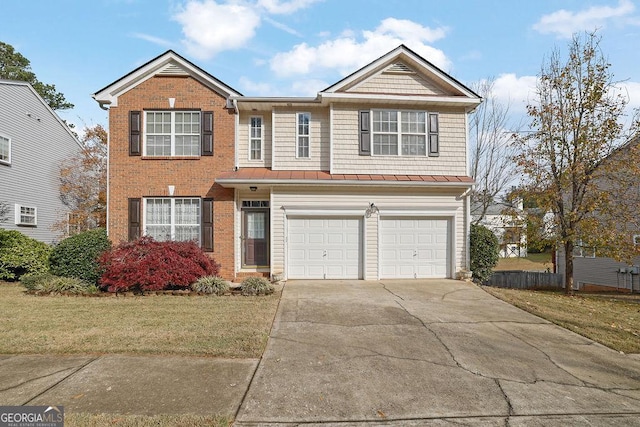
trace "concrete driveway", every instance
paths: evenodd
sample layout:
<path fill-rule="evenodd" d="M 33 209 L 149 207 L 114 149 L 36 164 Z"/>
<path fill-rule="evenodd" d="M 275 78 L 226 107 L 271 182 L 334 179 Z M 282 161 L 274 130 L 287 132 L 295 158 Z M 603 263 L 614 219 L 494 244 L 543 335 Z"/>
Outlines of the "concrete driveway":
<path fill-rule="evenodd" d="M 451 424 L 496 425 L 640 425 L 640 358 L 616 352 L 495 299 L 474 285 L 453 280 L 369 281 L 291 281 L 286 284 L 268 345 L 240 409 L 236 425 L 258 425 L 286 423 L 322 423 L 390 425 L 447 425 Z"/>

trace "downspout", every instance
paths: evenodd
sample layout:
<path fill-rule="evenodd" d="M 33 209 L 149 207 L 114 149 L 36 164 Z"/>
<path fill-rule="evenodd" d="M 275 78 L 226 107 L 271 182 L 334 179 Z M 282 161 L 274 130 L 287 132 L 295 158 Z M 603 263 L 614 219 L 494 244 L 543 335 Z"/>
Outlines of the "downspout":
<path fill-rule="evenodd" d="M 234 170 L 238 171 L 239 167 L 238 147 L 239 133 L 239 111 L 237 103 L 237 99 L 233 98 L 231 100 L 233 108 L 235 112 L 234 127 Z"/>

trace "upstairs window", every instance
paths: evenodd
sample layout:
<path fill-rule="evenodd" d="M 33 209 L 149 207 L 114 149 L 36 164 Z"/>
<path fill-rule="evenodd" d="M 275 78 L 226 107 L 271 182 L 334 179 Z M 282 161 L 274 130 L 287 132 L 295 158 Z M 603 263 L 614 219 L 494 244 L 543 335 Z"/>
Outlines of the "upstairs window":
<path fill-rule="evenodd" d="M 262 153 L 263 131 L 262 117 L 251 117 L 250 120 L 249 145 L 249 160 L 262 160 Z"/>
<path fill-rule="evenodd" d="M 9 138 L 4 136 L 0 135 L 0 163 L 5 164 L 11 164 L 11 142 Z"/>
<path fill-rule="evenodd" d="M 297 113 L 297 122 L 296 137 L 297 145 L 296 158 L 310 158 L 310 113 Z"/>
<path fill-rule="evenodd" d="M 200 156 L 200 111 L 145 111 L 145 156 Z"/>
<path fill-rule="evenodd" d="M 438 114 L 420 111 L 374 110 L 371 115 L 372 119 L 372 135 L 373 155 L 416 156 L 437 156 L 439 151 L 438 142 Z M 369 128 L 361 123 L 361 131 Z"/>
<path fill-rule="evenodd" d="M 16 204 L 15 207 L 15 221 L 16 225 L 25 226 L 29 226 L 33 227 L 37 226 L 37 208 L 35 207 Z"/>

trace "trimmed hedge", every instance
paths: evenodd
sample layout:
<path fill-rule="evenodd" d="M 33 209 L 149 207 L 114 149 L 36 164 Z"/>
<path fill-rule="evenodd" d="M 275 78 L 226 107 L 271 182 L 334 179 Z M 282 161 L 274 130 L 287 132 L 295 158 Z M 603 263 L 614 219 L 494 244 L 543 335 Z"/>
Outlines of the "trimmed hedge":
<path fill-rule="evenodd" d="M 217 276 L 218 266 L 202 250 L 195 242 L 159 242 L 149 237 L 143 237 L 133 242 L 125 242 L 100 256 L 99 262 L 104 271 L 100 279 L 100 287 L 111 292 L 135 291 L 139 292 L 178 289 L 187 289 L 202 276 Z"/>
<path fill-rule="evenodd" d="M 105 229 L 99 228 L 92 230 L 86 231 L 67 238 L 54 247 L 49 257 L 50 269 L 53 274 L 60 276 L 77 278 L 90 283 L 97 284 L 99 279 L 103 272 L 97 260 L 100 255 L 111 248 L 111 244 L 107 236 Z"/>
<path fill-rule="evenodd" d="M 499 241 L 493 232 L 483 225 L 472 224 L 470 234 L 470 248 L 471 268 L 474 282 L 479 283 L 484 283 L 491 277 L 493 269 L 497 263 L 499 258 Z"/>
<path fill-rule="evenodd" d="M 19 280 L 22 275 L 29 273 L 42 273 L 47 272 L 49 268 L 48 261 L 51 249 L 49 245 L 31 238 L 15 230 L 8 230 L 0 229 L 0 279 L 9 280 Z"/>

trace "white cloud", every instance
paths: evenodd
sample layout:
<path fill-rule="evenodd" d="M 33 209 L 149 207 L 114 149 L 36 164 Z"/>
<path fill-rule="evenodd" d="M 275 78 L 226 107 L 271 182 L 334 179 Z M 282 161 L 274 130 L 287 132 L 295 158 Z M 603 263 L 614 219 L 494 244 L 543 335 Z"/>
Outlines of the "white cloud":
<path fill-rule="evenodd" d="M 254 37 L 256 29 L 260 24 L 260 16 L 253 7 L 239 3 L 218 3 L 213 0 L 191 0 L 172 17 L 182 25 L 182 31 L 185 37 L 183 42 L 188 52 L 195 57 L 201 59 L 208 59 L 220 52 L 226 50 L 231 50 L 243 47 Z"/>
<path fill-rule="evenodd" d="M 401 44 L 405 44 L 416 52 L 442 69 L 447 70 L 452 64 L 443 52 L 427 44 L 446 36 L 447 28 L 443 27 L 432 29 L 411 21 L 392 18 L 386 18 L 374 31 L 363 31 L 360 38 L 351 33 L 346 33 L 335 39 L 326 41 L 317 46 L 311 46 L 306 43 L 297 44 L 291 51 L 276 54 L 271 60 L 271 69 L 280 76 L 289 76 L 299 74 L 306 74 L 319 69 L 330 69 L 337 70 L 343 74 L 359 68 L 376 59 Z"/>
<path fill-rule="evenodd" d="M 264 17 L 265 22 L 269 23 L 270 24 L 276 28 L 298 37 L 302 37 L 302 34 L 301 34 L 296 30 L 280 22 L 274 20 L 268 17 Z"/>
<path fill-rule="evenodd" d="M 290 14 L 300 9 L 306 8 L 315 3 L 322 0 L 290 0 L 286 1 L 278 0 L 258 0 L 257 5 L 265 9 L 268 13 L 273 14 Z"/>
<path fill-rule="evenodd" d="M 272 96 L 276 93 L 276 89 L 268 83 L 255 82 L 244 76 L 239 77 L 239 85 L 242 93 L 248 96 Z"/>
<path fill-rule="evenodd" d="M 632 82 L 628 81 L 619 84 L 623 91 L 622 93 L 626 96 L 628 96 L 629 101 L 628 108 L 640 108 L 640 82 Z"/>
<path fill-rule="evenodd" d="M 526 112 L 526 105 L 534 102 L 534 99 L 537 80 L 537 76 L 521 76 L 519 77 L 512 73 L 500 74 L 494 81 L 493 95 L 504 105 L 509 105 L 511 114 L 522 114 Z"/>
<path fill-rule="evenodd" d="M 174 47 L 174 43 L 170 41 L 161 38 L 146 34 L 142 33 L 134 33 L 130 36 L 137 38 L 147 41 L 148 41 L 157 45 L 170 48 Z"/>
<path fill-rule="evenodd" d="M 329 85 L 328 83 L 322 80 L 316 79 L 306 79 L 293 82 L 291 86 L 290 92 L 291 96 L 313 97 L 317 96 L 318 92 L 328 87 Z"/>
<path fill-rule="evenodd" d="M 574 33 L 582 31 L 591 31 L 604 26 L 608 21 L 626 16 L 633 12 L 635 8 L 634 4 L 629 0 L 619 0 L 617 7 L 605 6 L 595 6 L 576 12 L 569 11 L 562 9 L 542 17 L 537 23 L 533 25 L 533 29 L 543 34 L 556 34 L 557 37 L 564 38 L 570 38 Z"/>

